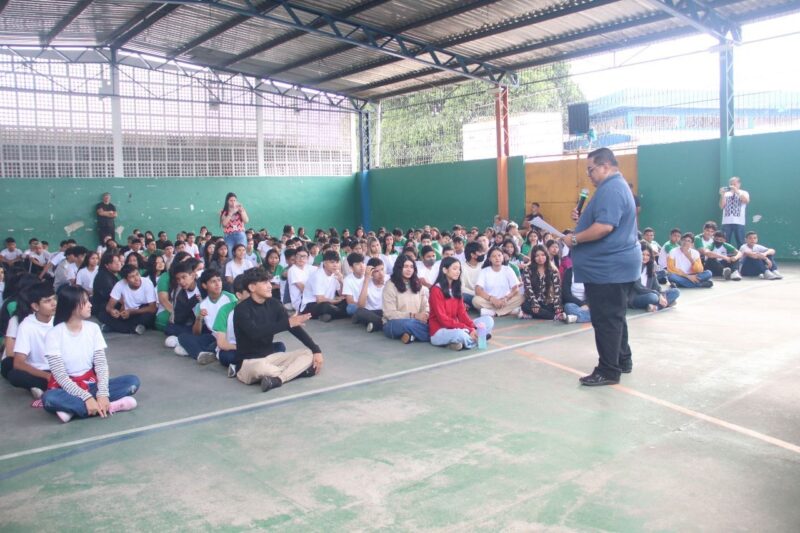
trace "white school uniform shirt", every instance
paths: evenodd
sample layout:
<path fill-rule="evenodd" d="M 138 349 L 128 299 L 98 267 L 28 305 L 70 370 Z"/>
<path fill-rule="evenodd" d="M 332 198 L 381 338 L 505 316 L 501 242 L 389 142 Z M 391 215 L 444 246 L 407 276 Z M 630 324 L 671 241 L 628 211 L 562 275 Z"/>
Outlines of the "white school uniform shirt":
<path fill-rule="evenodd" d="M 358 278 L 352 273 L 344 278 L 342 293 L 345 296 L 352 296 L 357 303 L 360 293 L 362 286 L 363 288 L 364 277 Z"/>
<path fill-rule="evenodd" d="M 67 328 L 67 324 L 63 322 L 51 329 L 45 337 L 45 350 L 47 354 L 60 356 L 63 361 L 67 373 L 71 376 L 80 376 L 93 368 L 94 352 L 100 350 L 105 350 L 107 346 L 100 329 L 96 323 L 84 320 L 81 331 L 77 333 L 72 332 Z"/>
<path fill-rule="evenodd" d="M 266 240 L 262 241 L 258 244 L 257 250 L 261 256 L 265 261 L 266 257 L 266 256 L 270 249 L 272 248 Z"/>
<path fill-rule="evenodd" d="M 691 262 L 681 250 L 679 246 L 670 251 L 669 255 L 674 261 L 675 267 L 685 274 L 692 274 L 692 266 L 700 257 L 699 251 L 691 247 L 689 250 L 691 257 Z"/>
<path fill-rule="evenodd" d="M 40 370 L 49 371 L 49 365 L 45 357 L 45 338 L 47 334 L 53 327 L 53 319 L 46 323 L 41 322 L 36 318 L 35 314 L 31 314 L 20 323 L 17 332 L 16 340 L 14 352 L 23 354 L 27 356 L 26 362 L 32 366 Z"/>
<path fill-rule="evenodd" d="M 365 308 L 372 311 L 382 310 L 383 302 L 383 290 L 386 284 L 386 280 L 379 288 L 371 278 L 367 286 L 367 298 Z"/>
<path fill-rule="evenodd" d="M 225 268 L 225 277 L 235 278 L 239 275 L 244 273 L 244 271 L 254 267 L 255 266 L 253 262 L 246 258 L 244 258 L 241 265 L 236 264 L 235 260 L 228 261 Z"/>
<path fill-rule="evenodd" d="M 309 263 L 302 269 L 295 265 L 293 265 L 289 268 L 287 276 L 287 284 L 289 288 L 290 298 L 293 308 L 298 311 L 302 309 L 303 296 L 304 292 L 299 289 L 295 284 L 300 282 L 307 286 L 310 275 L 318 268 Z"/>
<path fill-rule="evenodd" d="M 16 339 L 19 325 L 18 318 L 15 314 L 9 320 L 7 328 L 5 333 L 5 337 L 8 338 Z M 7 353 L 7 344 L 4 344 L 3 353 L 5 357 L 9 357 L 13 356 L 13 353 Z"/>
<path fill-rule="evenodd" d="M 454 257 L 459 260 L 462 265 L 462 268 L 465 263 L 466 263 L 466 259 L 465 254 L 464 252 L 460 253 L 455 253 Z"/>
<path fill-rule="evenodd" d="M 390 277 L 393 271 L 394 265 L 398 256 L 397 254 L 387 255 L 382 253 L 381 258 L 384 265 L 384 271 L 387 278 Z"/>
<path fill-rule="evenodd" d="M 199 258 L 200 256 L 199 249 L 196 243 L 191 245 L 187 243 L 186 242 L 184 250 L 192 255 L 192 257 Z"/>
<path fill-rule="evenodd" d="M 512 288 L 518 286 L 519 282 L 513 270 L 506 265 L 502 265 L 500 270 L 496 273 L 490 265 L 482 269 L 476 282 L 476 286 L 480 286 L 486 292 L 491 296 L 501 298 L 509 294 Z"/>
<path fill-rule="evenodd" d="M 461 263 L 461 272 L 462 292 L 474 296 L 476 283 L 479 275 L 482 270 L 482 267 L 480 261 L 474 268 L 467 261 Z"/>
<path fill-rule="evenodd" d="M 96 266 L 94 271 L 87 270 L 89 268 L 82 268 L 77 272 L 76 279 L 76 285 L 83 287 L 85 289 L 91 293 L 93 289 L 93 283 L 100 268 Z"/>
<path fill-rule="evenodd" d="M 426 279 L 431 285 L 435 284 L 437 278 L 439 273 L 440 261 L 436 261 L 433 266 L 429 270 L 421 260 L 416 262 L 418 273 L 418 277 L 422 279 Z"/>
<path fill-rule="evenodd" d="M 342 290 L 341 284 L 334 274 L 328 275 L 323 268 L 320 267 L 308 277 L 302 296 L 302 303 L 299 309 L 302 312 L 308 304 L 316 302 L 316 296 L 324 296 L 325 298 L 332 299 L 336 297 L 338 292 Z"/>
<path fill-rule="evenodd" d="M 0 256 L 1 256 L 8 261 L 13 261 L 19 258 L 23 255 L 23 251 L 18 248 L 16 248 L 13 252 L 8 250 L 9 249 L 5 248 L 0 251 Z"/>
<path fill-rule="evenodd" d="M 130 288 L 126 280 L 120 280 L 114 286 L 110 294 L 111 297 L 118 301 L 124 298 L 124 305 L 127 310 L 140 308 L 140 307 L 157 301 L 155 288 L 151 280 L 146 277 L 141 277 L 141 285 L 138 289 L 134 290 Z"/>
<path fill-rule="evenodd" d="M 195 316 L 199 316 L 201 310 L 204 309 L 208 312 L 204 319 L 204 325 L 209 331 L 213 332 L 213 326 L 220 308 L 229 303 L 237 301 L 235 296 L 229 292 L 223 291 L 217 301 L 212 301 L 209 296 L 205 298 L 199 303 L 195 305 L 194 312 Z"/>
<path fill-rule="evenodd" d="M 78 268 L 77 264 L 70 263 L 67 261 L 62 261 L 56 268 L 54 275 L 54 289 L 56 290 L 65 285 L 69 285 L 74 280 L 76 280 Z"/>

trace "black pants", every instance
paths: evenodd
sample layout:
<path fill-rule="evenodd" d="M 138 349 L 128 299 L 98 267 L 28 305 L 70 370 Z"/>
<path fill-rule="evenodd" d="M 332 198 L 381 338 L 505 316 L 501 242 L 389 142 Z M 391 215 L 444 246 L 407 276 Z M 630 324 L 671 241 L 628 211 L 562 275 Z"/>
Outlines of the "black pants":
<path fill-rule="evenodd" d="M 555 318 L 555 307 L 551 304 L 547 304 L 540 306 L 537 312 L 534 312 L 530 302 L 526 300 L 522 304 L 521 308 L 523 312 L 537 319 L 544 319 L 551 320 Z"/>
<path fill-rule="evenodd" d="M 312 318 L 316 319 L 325 314 L 329 315 L 334 319 L 346 318 L 348 316 L 346 310 L 347 302 L 344 300 L 335 305 L 328 302 L 316 303 L 311 303 L 307 304 L 302 313 L 310 313 Z"/>
<path fill-rule="evenodd" d="M 0 362 L 0 374 L 7 379 L 15 387 L 27 389 L 29 390 L 34 387 L 41 389 L 43 391 L 47 390 L 48 380 L 33 375 L 21 370 L 13 369 L 13 357 L 8 357 Z"/>
<path fill-rule="evenodd" d="M 155 314 L 149 313 L 131 315 L 128 319 L 114 318 L 103 309 L 98 315 L 99 320 L 114 332 L 130 334 L 134 333 L 137 326 L 141 324 L 148 328 L 153 328 L 155 321 Z"/>
<path fill-rule="evenodd" d="M 721 261 L 715 258 L 707 258 L 704 263 L 704 269 L 711 271 L 713 276 L 718 277 L 723 276 L 723 272 L 724 268 L 730 268 L 733 270 L 738 270 L 738 261 L 731 263 L 725 261 Z"/>
<path fill-rule="evenodd" d="M 382 318 L 383 313 L 382 310 L 369 310 L 365 308 L 358 308 L 354 315 L 354 322 L 362 324 L 373 323 L 375 332 L 381 330 L 383 325 Z"/>
<path fill-rule="evenodd" d="M 632 355 L 628 340 L 628 332 L 626 318 L 626 314 L 628 295 L 633 286 L 633 282 L 628 283 L 614 283 L 604 284 L 586 283 L 585 286 L 588 303 L 591 310 L 591 321 L 594 328 L 596 346 L 599 356 L 599 363 L 595 371 L 610 379 L 619 379 L 621 369 L 630 368 Z"/>

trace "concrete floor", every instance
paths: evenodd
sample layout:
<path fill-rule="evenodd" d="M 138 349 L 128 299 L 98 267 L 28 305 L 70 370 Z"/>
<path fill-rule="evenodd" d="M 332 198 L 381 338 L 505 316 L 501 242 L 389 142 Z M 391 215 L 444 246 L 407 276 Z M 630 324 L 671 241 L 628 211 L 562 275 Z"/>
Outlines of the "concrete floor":
<path fill-rule="evenodd" d="M 0 383 L 0 426 L 0 529 L 7 531 L 41 529 L 78 530 L 219 530 L 340 531 L 344 530 L 541 531 L 799 531 L 800 522 L 800 329 L 796 324 L 800 285 L 800 267 L 784 268 L 785 281 L 720 282 L 711 290 L 684 291 L 675 310 L 649 315 L 629 314 L 635 368 L 618 386 L 593 389 L 579 387 L 576 378 L 592 368 L 596 357 L 590 328 L 501 318 L 488 351 L 456 352 L 420 344 L 404 346 L 346 323 L 311 323 L 307 329 L 326 352 L 326 371 L 316 378 L 298 380 L 266 394 L 227 378 L 219 365 L 200 366 L 163 348 L 158 333 L 137 337 L 108 335 L 112 374 L 137 373 L 142 379 L 138 410 L 105 420 L 96 419 L 60 424 L 52 415 L 28 407 L 30 397 Z"/>

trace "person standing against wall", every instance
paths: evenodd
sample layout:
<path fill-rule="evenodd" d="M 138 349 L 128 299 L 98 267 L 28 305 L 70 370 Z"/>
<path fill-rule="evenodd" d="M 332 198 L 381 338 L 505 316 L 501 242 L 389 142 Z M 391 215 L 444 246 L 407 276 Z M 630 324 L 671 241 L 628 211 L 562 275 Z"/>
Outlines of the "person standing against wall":
<path fill-rule="evenodd" d="M 228 254 L 231 258 L 236 244 L 247 245 L 247 240 L 243 226 L 249 222 L 249 217 L 244 207 L 238 201 L 237 197 L 234 192 L 229 192 L 226 196 L 224 207 L 220 213 L 220 225 L 223 230 L 225 242 L 228 248 Z"/>
<path fill-rule="evenodd" d="M 117 216 L 117 209 L 111 202 L 111 193 L 105 192 L 102 196 L 102 201 L 96 205 L 95 209 L 97 218 L 98 241 L 102 246 L 106 239 L 114 236 L 115 226 L 115 220 Z"/>
<path fill-rule="evenodd" d="M 628 340 L 626 313 L 628 297 L 636 279 L 640 278 L 641 250 L 637 239 L 636 208 L 631 190 L 618 169 L 618 163 L 612 151 L 602 147 L 590 153 L 587 159 L 587 175 L 597 190 L 581 214 L 575 208 L 571 218 L 578 222 L 574 232 L 562 238 L 564 244 L 570 247 L 575 281 L 584 283 L 600 362 L 591 374 L 580 378 L 580 384 L 587 386 L 599 386 L 619 383 L 620 373 L 629 373 L 632 369 L 632 355 Z"/>
<path fill-rule="evenodd" d="M 734 236 L 736 239 L 736 246 L 738 250 L 745 242 L 746 208 L 750 201 L 750 197 L 748 192 L 741 189 L 741 179 L 735 176 L 729 179 L 729 186 L 720 188 L 719 193 L 720 195 L 719 206 L 722 211 L 722 231 L 725 233 L 726 241 L 731 244 Z"/>

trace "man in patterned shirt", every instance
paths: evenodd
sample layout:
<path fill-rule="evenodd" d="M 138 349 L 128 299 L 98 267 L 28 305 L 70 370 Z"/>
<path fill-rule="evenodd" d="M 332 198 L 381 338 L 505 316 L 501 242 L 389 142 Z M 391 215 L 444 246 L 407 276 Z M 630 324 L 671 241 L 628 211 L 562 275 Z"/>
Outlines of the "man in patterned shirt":
<path fill-rule="evenodd" d="M 719 206 L 723 213 L 722 220 L 722 229 L 725 233 L 727 243 L 732 243 L 735 236 L 737 242 L 736 244 L 737 248 L 743 246 L 745 239 L 746 207 L 750 200 L 749 192 L 741 189 L 741 182 L 740 178 L 735 176 L 729 179 L 729 186 L 720 188 L 719 193 L 720 195 Z"/>

